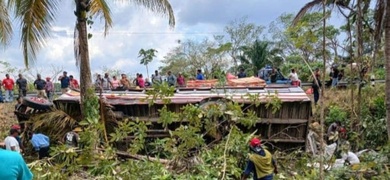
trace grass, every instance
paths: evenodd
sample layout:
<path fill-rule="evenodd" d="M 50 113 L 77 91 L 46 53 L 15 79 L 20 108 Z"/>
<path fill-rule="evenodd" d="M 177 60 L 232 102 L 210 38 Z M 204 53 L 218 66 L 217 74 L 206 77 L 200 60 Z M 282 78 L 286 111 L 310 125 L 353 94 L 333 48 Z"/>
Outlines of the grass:
<path fill-rule="evenodd" d="M 0 103 L 0 136 L 1 140 L 0 141 L 3 141 L 7 136 L 9 132 L 10 128 L 13 124 L 18 124 L 18 122 L 16 117 L 14 114 L 15 103 Z"/>

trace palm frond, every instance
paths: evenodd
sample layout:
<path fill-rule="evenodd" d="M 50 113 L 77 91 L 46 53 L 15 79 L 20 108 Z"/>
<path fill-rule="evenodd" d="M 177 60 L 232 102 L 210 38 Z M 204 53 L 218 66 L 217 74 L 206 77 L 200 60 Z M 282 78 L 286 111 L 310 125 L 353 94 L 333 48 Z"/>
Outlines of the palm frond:
<path fill-rule="evenodd" d="M 50 139 L 61 140 L 66 132 L 71 131 L 73 127 L 74 128 L 77 123 L 78 122 L 69 115 L 63 111 L 61 110 L 57 110 L 57 109 L 50 112 L 35 115 L 30 118 L 30 120 L 33 124 L 33 131 L 37 130 L 46 134 L 52 138 Z"/>
<path fill-rule="evenodd" d="M 20 2 L 20 4 L 16 11 L 17 12 L 16 16 L 21 19 L 21 29 L 22 34 L 21 37 L 21 41 L 23 52 L 25 65 L 28 69 L 30 63 L 35 61 L 38 52 L 45 44 L 45 39 L 50 36 L 50 31 L 55 14 L 57 10 L 59 0 L 25 0 Z"/>
<path fill-rule="evenodd" d="M 8 44 L 11 38 L 12 32 L 12 24 L 9 15 L 7 7 L 3 0 L 0 0 L 0 43 L 6 45 Z"/>
<path fill-rule="evenodd" d="M 169 2 L 169 0 L 127 0 L 125 1 L 130 1 L 136 4 L 136 5 L 143 6 L 151 11 L 162 15 L 166 17 L 168 17 L 169 23 L 170 26 L 173 27 L 175 26 L 175 18 L 172 6 L 171 5 Z"/>
<path fill-rule="evenodd" d="M 105 37 L 108 33 L 108 31 L 112 26 L 112 24 L 111 11 L 106 1 L 107 0 L 92 0 L 91 2 L 90 15 L 94 17 L 100 17 L 103 21 L 104 19 L 105 26 L 104 31 L 104 35 Z"/>
<path fill-rule="evenodd" d="M 306 4 L 305 5 L 305 6 L 300 9 L 300 10 L 293 20 L 292 25 L 295 26 L 302 17 L 304 17 L 307 13 L 315 8 L 321 8 L 323 3 L 323 0 L 314 0 Z"/>

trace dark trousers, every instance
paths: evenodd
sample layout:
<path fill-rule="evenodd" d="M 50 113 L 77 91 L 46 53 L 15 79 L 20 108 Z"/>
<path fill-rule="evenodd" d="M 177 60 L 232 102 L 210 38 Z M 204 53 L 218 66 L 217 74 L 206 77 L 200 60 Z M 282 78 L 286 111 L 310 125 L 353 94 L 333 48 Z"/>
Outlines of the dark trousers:
<path fill-rule="evenodd" d="M 44 148 L 40 148 L 39 151 L 39 159 L 42 159 L 46 157 L 49 157 L 49 147 L 42 147 Z"/>
<path fill-rule="evenodd" d="M 23 89 L 25 90 L 21 89 L 19 89 L 19 97 L 26 97 L 26 94 L 27 90 Z"/>
<path fill-rule="evenodd" d="M 317 105 L 317 103 L 319 99 L 319 91 L 318 90 L 314 90 L 313 92 L 315 105 Z"/>

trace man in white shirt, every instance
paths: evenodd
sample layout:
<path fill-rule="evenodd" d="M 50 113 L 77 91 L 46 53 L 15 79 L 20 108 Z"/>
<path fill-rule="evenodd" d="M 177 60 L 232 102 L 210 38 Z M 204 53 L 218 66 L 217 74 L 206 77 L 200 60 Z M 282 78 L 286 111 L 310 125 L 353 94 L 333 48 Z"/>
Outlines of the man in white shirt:
<path fill-rule="evenodd" d="M 11 129 L 10 131 L 10 135 L 6 138 L 4 142 L 5 144 L 6 150 L 15 151 L 20 153 L 20 146 L 16 138 L 17 137 L 19 133 L 18 134 L 18 130 L 14 129 Z"/>

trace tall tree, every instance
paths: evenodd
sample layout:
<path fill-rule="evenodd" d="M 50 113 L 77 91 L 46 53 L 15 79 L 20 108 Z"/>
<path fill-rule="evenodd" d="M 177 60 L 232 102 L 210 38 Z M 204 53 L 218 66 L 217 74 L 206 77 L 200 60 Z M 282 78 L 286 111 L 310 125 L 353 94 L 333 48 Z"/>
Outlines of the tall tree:
<path fill-rule="evenodd" d="M 14 13 L 21 23 L 21 42 L 24 58 L 25 66 L 29 67 L 30 63 L 34 61 L 38 52 L 44 45 L 46 40 L 51 34 L 50 30 L 54 21 L 57 10 L 60 9 L 59 6 L 63 1 L 59 0 L 10 0 L 6 1 L 0 1 L 0 32 L 0 41 L 4 43 L 8 42 L 11 34 L 11 28 L 8 13 L 9 9 L 14 10 Z M 87 100 L 88 97 L 84 96 L 86 92 L 92 85 L 91 70 L 89 56 L 87 24 L 87 18 L 101 18 L 104 22 L 104 35 L 107 35 L 108 31 L 112 25 L 111 12 L 108 4 L 108 0 L 75 0 L 76 9 L 74 13 L 77 18 L 76 20 L 74 40 L 76 65 L 78 65 L 80 70 L 81 99 L 82 103 Z M 175 20 L 173 10 L 168 0 L 128 0 L 138 6 L 143 6 L 152 11 L 168 17 L 170 26 L 175 26 Z M 111 3 L 119 0 L 109 0 Z"/>
<path fill-rule="evenodd" d="M 390 4 L 388 1 L 387 3 L 382 3 L 381 6 L 386 7 L 385 13 L 386 14 L 385 17 L 386 21 L 384 30 L 385 34 L 385 48 L 386 68 L 386 93 L 386 110 L 387 126 L 388 138 L 390 141 Z"/>
<path fill-rule="evenodd" d="M 156 57 L 156 53 L 158 53 L 158 51 L 154 49 L 150 49 L 146 50 L 142 49 L 139 52 L 138 58 L 139 57 L 141 57 L 140 64 L 144 65 L 146 66 L 147 74 L 148 79 L 149 77 L 148 64 L 153 61 L 154 57 Z"/>
<path fill-rule="evenodd" d="M 228 39 L 229 43 L 231 43 L 230 55 L 233 60 L 235 67 L 239 66 L 238 65 L 238 59 L 237 59 L 240 54 L 240 49 L 241 47 L 246 45 L 251 44 L 257 39 L 258 39 L 264 28 L 263 26 L 258 26 L 253 23 L 248 23 L 246 17 L 230 22 L 230 24 L 225 27 L 225 32 L 229 35 Z"/>
<path fill-rule="evenodd" d="M 240 57 L 240 58 L 242 62 L 240 63 L 246 63 L 251 64 L 251 68 L 255 75 L 256 73 L 257 75 L 257 71 L 264 67 L 268 61 L 269 52 L 268 51 L 268 43 L 263 41 L 256 40 L 253 44 L 249 46 L 245 46 L 241 47 L 241 49 L 243 52 L 243 56 Z"/>

